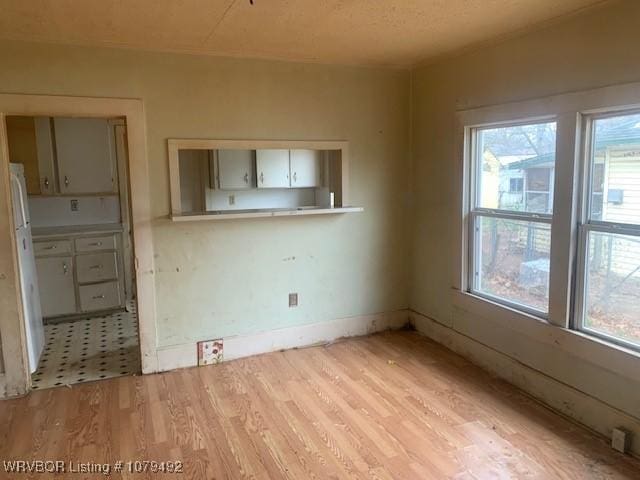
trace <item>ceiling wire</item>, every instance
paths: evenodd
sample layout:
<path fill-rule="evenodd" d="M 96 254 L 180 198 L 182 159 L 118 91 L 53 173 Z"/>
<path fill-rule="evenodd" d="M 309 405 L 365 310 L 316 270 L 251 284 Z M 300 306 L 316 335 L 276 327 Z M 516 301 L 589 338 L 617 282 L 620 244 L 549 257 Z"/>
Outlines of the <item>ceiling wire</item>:
<path fill-rule="evenodd" d="M 218 27 L 222 22 L 231 9 L 235 4 L 238 0 L 232 0 L 228 5 L 224 12 L 220 18 L 213 27 L 210 32 L 206 37 L 203 43 L 204 44 L 206 44 L 211 38 L 215 33 Z M 251 4 L 253 4 L 253 0 L 250 0 Z"/>

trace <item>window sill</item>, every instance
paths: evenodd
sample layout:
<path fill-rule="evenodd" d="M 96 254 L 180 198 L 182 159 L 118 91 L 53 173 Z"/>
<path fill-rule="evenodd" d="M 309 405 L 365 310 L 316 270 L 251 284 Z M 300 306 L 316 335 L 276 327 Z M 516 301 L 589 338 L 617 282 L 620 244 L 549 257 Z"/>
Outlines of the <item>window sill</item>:
<path fill-rule="evenodd" d="M 556 348 L 590 363 L 597 365 L 636 381 L 640 381 L 640 352 L 625 347 L 588 334 L 584 332 L 557 325 L 547 320 L 492 301 L 465 291 L 455 289 L 453 305 L 469 314 L 486 319 L 497 324 L 502 328 L 527 336 L 538 342 L 549 344 Z M 454 318 L 452 328 L 457 331 Z"/>
<path fill-rule="evenodd" d="M 365 208 L 361 207 L 313 208 L 286 209 L 266 210 L 257 209 L 255 210 L 242 210 L 216 211 L 194 214 L 171 215 L 171 220 L 175 222 L 208 221 L 215 221 L 239 219 L 264 218 L 267 217 L 281 217 L 337 214 L 363 212 Z"/>

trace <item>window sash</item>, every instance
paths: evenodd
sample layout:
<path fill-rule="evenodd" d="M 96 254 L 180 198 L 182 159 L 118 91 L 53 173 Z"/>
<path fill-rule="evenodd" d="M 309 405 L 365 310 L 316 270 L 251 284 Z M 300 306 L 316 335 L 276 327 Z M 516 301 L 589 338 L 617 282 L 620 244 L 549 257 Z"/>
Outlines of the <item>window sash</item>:
<path fill-rule="evenodd" d="M 466 283 L 468 292 L 481 298 L 548 321 L 549 311 L 543 311 L 527 305 L 477 290 L 476 275 L 478 268 L 480 242 L 477 236 L 476 228 L 478 218 L 482 217 L 544 224 L 549 226 L 550 232 L 553 219 L 553 213 L 541 213 L 481 207 L 481 198 L 482 166 L 478 154 L 480 147 L 480 133 L 484 130 L 513 127 L 540 123 L 559 122 L 555 116 L 546 116 L 538 118 L 523 119 L 506 122 L 467 127 L 469 132 L 469 141 L 466 147 L 469 158 L 470 176 L 469 184 L 465 187 L 469 189 L 468 249 L 467 256 L 467 274 Z M 523 201 L 526 197 L 527 181 L 523 176 L 522 181 L 522 189 Z M 553 175 L 549 174 L 550 189 Z M 558 138 L 556 130 L 556 156 Z M 549 191 L 545 192 L 551 196 Z"/>
<path fill-rule="evenodd" d="M 575 294 L 575 311 L 574 311 L 572 328 L 590 335 L 624 347 L 638 351 L 640 347 L 637 343 L 629 342 L 622 338 L 611 335 L 585 326 L 587 293 L 587 284 L 589 249 L 589 234 L 593 232 L 598 233 L 608 233 L 614 235 L 624 235 L 636 237 L 640 240 L 640 226 L 632 226 L 625 224 L 618 224 L 610 222 L 602 222 L 598 221 L 580 225 L 579 238 L 578 261 Z"/>
<path fill-rule="evenodd" d="M 640 224 L 622 223 L 596 219 L 596 210 L 594 206 L 594 198 L 597 194 L 602 197 L 603 206 L 606 201 L 603 190 L 594 189 L 594 183 L 597 165 L 594 160 L 595 146 L 595 120 L 612 118 L 640 113 L 638 108 L 619 109 L 613 108 L 593 114 L 586 114 L 582 116 L 583 125 L 581 142 L 582 146 L 581 152 L 582 176 L 580 192 L 581 198 L 581 221 L 578 226 L 578 237 L 577 260 L 573 298 L 574 311 L 571 318 L 570 327 L 587 335 L 604 340 L 608 342 L 638 351 L 640 346 L 636 343 L 585 326 L 587 303 L 589 248 L 590 233 L 605 233 L 615 235 L 625 235 L 640 238 Z"/>

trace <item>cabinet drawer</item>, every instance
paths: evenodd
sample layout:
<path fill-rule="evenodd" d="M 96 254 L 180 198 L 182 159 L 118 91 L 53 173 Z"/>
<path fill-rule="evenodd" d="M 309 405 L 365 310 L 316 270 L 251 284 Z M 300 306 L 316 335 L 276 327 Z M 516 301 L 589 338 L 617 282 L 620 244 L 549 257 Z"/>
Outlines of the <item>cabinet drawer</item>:
<path fill-rule="evenodd" d="M 102 253 L 81 255 L 76 256 L 77 279 L 79 284 L 104 281 L 117 279 L 118 276 L 116 252 L 106 252 Z"/>
<path fill-rule="evenodd" d="M 77 252 L 87 252 L 103 250 L 112 250 L 116 248 L 116 242 L 115 235 L 106 235 L 106 236 L 82 238 L 75 239 L 75 247 Z"/>
<path fill-rule="evenodd" d="M 102 310 L 121 306 L 121 299 L 119 286 L 118 282 L 110 282 L 97 284 L 80 286 L 79 291 L 81 310 L 84 312 Z"/>
<path fill-rule="evenodd" d="M 33 243 L 34 253 L 37 256 L 44 256 L 64 254 L 71 254 L 71 244 L 70 240 L 58 240 L 36 241 Z"/>

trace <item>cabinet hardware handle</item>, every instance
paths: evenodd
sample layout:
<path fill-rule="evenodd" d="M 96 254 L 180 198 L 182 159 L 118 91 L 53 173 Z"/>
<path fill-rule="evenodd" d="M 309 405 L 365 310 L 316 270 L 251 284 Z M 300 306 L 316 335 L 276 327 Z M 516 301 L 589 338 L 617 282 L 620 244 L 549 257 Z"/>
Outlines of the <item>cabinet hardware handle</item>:
<path fill-rule="evenodd" d="M 67 275 L 68 273 L 68 267 L 66 263 L 63 263 L 63 269 L 64 275 Z"/>
<path fill-rule="evenodd" d="M 66 187 L 68 187 L 70 182 L 69 181 L 68 176 L 65 176 L 64 179 L 64 183 Z"/>
<path fill-rule="evenodd" d="M 297 182 L 297 172 L 294 172 L 293 177 L 294 182 Z"/>
<path fill-rule="evenodd" d="M 91 298 L 93 299 L 104 299 L 105 297 L 105 295 L 103 294 L 99 295 L 96 295 Z"/>
<path fill-rule="evenodd" d="M 98 242 L 90 243 L 89 246 L 102 246 L 102 242 L 100 241 Z"/>
<path fill-rule="evenodd" d="M 249 174 L 247 173 L 245 173 L 244 178 L 244 182 L 248 184 L 249 182 Z"/>
<path fill-rule="evenodd" d="M 43 183 L 46 189 L 47 188 L 48 190 L 50 182 L 49 181 L 48 177 L 45 176 L 44 179 Z"/>
<path fill-rule="evenodd" d="M 57 248 L 57 246 L 55 245 L 52 245 L 50 246 L 42 248 L 45 250 L 53 250 Z"/>
<path fill-rule="evenodd" d="M 264 183 L 264 176 L 262 171 L 260 174 L 260 182 L 263 183 Z"/>
<path fill-rule="evenodd" d="M 94 265 L 89 267 L 89 269 L 102 269 L 103 267 L 103 265 L 101 264 L 97 265 Z"/>

